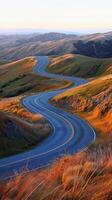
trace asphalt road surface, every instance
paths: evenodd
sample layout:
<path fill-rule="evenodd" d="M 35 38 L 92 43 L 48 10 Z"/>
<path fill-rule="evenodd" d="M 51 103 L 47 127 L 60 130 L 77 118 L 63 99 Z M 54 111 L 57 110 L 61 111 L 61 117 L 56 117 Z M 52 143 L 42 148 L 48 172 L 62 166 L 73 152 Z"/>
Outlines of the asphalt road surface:
<path fill-rule="evenodd" d="M 73 154 L 80 151 L 85 148 L 87 148 L 90 143 L 95 139 L 96 135 L 93 129 L 89 124 L 79 117 L 72 114 L 64 111 L 51 105 L 48 101 L 53 97 L 58 94 L 63 92 L 67 89 L 63 89 L 61 90 L 57 90 L 49 92 L 45 92 L 34 95 L 23 99 L 22 104 L 30 111 L 34 113 L 39 113 L 43 115 L 50 123 L 52 127 L 52 132 L 48 138 L 46 139 L 39 145 L 33 149 L 23 153 L 6 158 L 0 159 L 0 179 L 6 179 L 10 177 L 14 176 L 15 172 L 20 172 L 24 171 L 25 166 L 28 166 L 29 170 L 31 171 L 45 167 L 51 164 L 53 161 L 66 154 Z M 45 70 L 49 63 L 48 57 L 44 56 L 37 57 L 38 62 L 36 66 L 34 67 L 33 72 L 48 77 L 52 78 L 68 80 L 74 83 L 74 86 L 76 87 L 87 82 L 85 79 L 78 78 L 61 75 L 51 74 L 45 71 Z"/>

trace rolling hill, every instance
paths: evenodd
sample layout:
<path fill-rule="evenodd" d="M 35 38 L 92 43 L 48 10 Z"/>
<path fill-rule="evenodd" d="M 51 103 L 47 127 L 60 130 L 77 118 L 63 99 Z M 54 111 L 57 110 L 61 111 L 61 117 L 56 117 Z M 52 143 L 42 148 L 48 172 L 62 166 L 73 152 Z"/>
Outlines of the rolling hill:
<path fill-rule="evenodd" d="M 35 58 L 31 57 L 28 57 L 23 59 L 6 64 L 2 65 L 0 65 L 0 96 L 1 98 L 12 97 L 20 95 L 26 95 L 30 93 L 39 92 L 49 90 L 53 88 L 58 88 L 67 83 L 66 81 L 58 81 L 43 77 L 39 76 L 32 72 L 32 68 L 35 66 L 36 62 Z"/>
<path fill-rule="evenodd" d="M 70 54 L 66 54 L 62 56 L 55 56 L 51 59 L 51 63 L 48 67 L 48 71 L 52 72 L 50 73 L 62 74 L 72 76 L 74 76 L 86 78 L 94 78 L 100 76 L 111 74 L 112 74 L 112 58 L 108 59 L 101 59 L 95 58 L 79 55 Z"/>
<path fill-rule="evenodd" d="M 112 133 L 112 84 L 112 75 L 107 75 L 102 77 L 101 77 L 94 80 L 88 83 L 83 85 L 76 88 L 70 89 L 63 93 L 53 98 L 53 100 L 51 101 L 54 105 L 69 111 L 75 113 L 79 114 L 90 122 L 92 126 L 96 129 L 99 134 L 100 132 L 99 139 L 101 135 L 101 140 L 107 138 L 108 141 L 111 142 L 110 137 L 111 139 Z M 106 142 L 105 140 L 102 142 Z"/>
<path fill-rule="evenodd" d="M 107 32 L 109 33 L 100 33 L 88 35 L 73 35 L 57 33 L 34 34 L 24 35 L 13 35 L 3 36 L 5 35 L 0 36 L 0 63 L 5 63 L 8 61 L 17 60 L 25 57 L 39 55 L 62 55 L 68 53 L 80 54 L 88 56 L 96 57 L 101 58 L 107 58 L 112 57 L 112 48 L 111 50 L 112 42 L 112 32 Z"/>
<path fill-rule="evenodd" d="M 0 123 L 0 157 L 4 156 L 8 156 L 12 154 L 16 154 L 34 147 L 36 145 L 41 141 L 47 137 L 50 132 L 51 128 L 44 118 L 38 114 L 34 114 L 30 112 L 23 107 L 22 108 L 21 102 L 22 98 L 28 95 L 39 92 L 59 88 L 69 83 L 65 81 L 53 80 L 49 78 L 42 77 L 32 72 L 32 69 L 36 63 L 36 59 L 32 57 L 28 57 L 23 59 L 6 64 L 0 66 Z"/>
<path fill-rule="evenodd" d="M 53 73 L 88 78 L 90 82 L 76 88 L 68 89 L 64 93 L 54 97 L 51 101 L 52 104 L 72 113 L 80 116 L 89 122 L 93 127 L 96 130 L 97 136 L 96 142 L 83 152 L 70 156 L 65 156 L 61 159 L 55 162 L 52 167 L 43 170 L 25 174 L 25 177 L 18 173 L 15 178 L 2 183 L 0 181 L 0 198 L 5 199 L 39 199 L 68 200 L 72 199 L 101 200 L 112 200 L 112 58 L 107 59 L 107 57 L 112 57 L 112 51 L 111 47 L 112 41 L 112 32 L 102 34 L 95 34 L 84 36 L 79 36 L 51 33 L 43 35 L 37 34 L 30 35 L 5 36 L 0 37 L 1 44 L 0 51 L 0 105 L 0 156 L 7 156 L 15 153 L 19 153 L 32 147 L 37 144 L 48 135 L 50 131 L 50 127 L 46 121 L 40 116 L 29 112 L 19 104 L 22 97 L 37 92 L 60 88 L 63 85 L 69 84 L 67 82 L 45 78 L 34 74 L 30 71 L 35 64 L 35 60 L 33 57 L 29 57 L 22 59 L 25 56 L 41 54 L 51 55 L 51 63 L 47 70 Z M 20 60 L 6 64 L 8 59 L 8 61 L 14 60 L 22 58 Z M 75 53 L 82 54 L 84 55 L 76 55 Z M 53 55 L 55 54 L 60 55 L 60 56 Z"/>

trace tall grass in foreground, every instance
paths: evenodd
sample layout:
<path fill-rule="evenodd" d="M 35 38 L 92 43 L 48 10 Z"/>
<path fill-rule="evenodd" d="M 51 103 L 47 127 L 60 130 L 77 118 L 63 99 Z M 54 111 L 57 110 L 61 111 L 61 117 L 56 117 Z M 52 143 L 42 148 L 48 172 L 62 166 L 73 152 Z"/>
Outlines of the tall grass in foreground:
<path fill-rule="evenodd" d="M 39 172 L 35 172 L 27 174 L 23 178 L 19 173 L 14 179 L 4 183 L 1 183 L 0 188 L 0 194 L 2 200 L 111 200 L 112 198 L 112 151 L 111 147 L 106 148 L 104 149 L 100 148 L 90 151 L 79 153 L 73 156 L 66 156 L 61 159 L 57 162 L 53 164 L 53 166 L 49 169 L 43 170 Z"/>

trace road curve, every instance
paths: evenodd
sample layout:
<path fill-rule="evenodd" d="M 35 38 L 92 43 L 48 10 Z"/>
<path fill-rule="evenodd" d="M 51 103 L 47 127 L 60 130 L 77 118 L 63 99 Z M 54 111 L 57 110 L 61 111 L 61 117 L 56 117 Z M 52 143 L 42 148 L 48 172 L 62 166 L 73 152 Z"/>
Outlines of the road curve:
<path fill-rule="evenodd" d="M 0 180 L 5 179 L 10 177 L 14 175 L 14 172 L 18 171 L 22 171 L 27 164 L 30 171 L 47 166 L 52 162 L 66 153 L 67 154 L 73 154 L 87 147 L 94 140 L 96 136 L 94 130 L 89 124 L 79 117 L 71 114 L 53 106 L 48 103 L 49 99 L 60 93 L 64 92 L 66 89 L 61 90 L 57 90 L 50 92 L 45 92 L 30 96 L 24 99 L 23 99 L 22 103 L 26 108 L 32 112 L 41 114 L 49 121 L 52 126 L 52 132 L 50 136 L 39 145 L 35 148 L 27 152 L 16 155 L 6 158 L 0 159 Z M 66 76 L 61 75 L 51 74 L 45 71 L 45 68 L 49 65 L 49 61 L 48 57 L 44 56 L 37 57 L 38 62 L 36 66 L 34 67 L 33 72 L 48 77 L 52 78 L 68 80 L 73 82 L 75 87 L 79 85 L 83 84 L 87 82 L 85 79 L 77 78 Z"/>

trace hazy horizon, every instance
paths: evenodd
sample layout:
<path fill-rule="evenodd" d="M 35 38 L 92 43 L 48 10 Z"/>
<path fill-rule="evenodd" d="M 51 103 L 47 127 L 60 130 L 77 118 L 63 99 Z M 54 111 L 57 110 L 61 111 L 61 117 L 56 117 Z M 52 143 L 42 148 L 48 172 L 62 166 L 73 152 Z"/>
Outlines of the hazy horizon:
<path fill-rule="evenodd" d="M 102 30 L 73 30 L 75 31 L 71 30 L 73 31 L 69 30 L 60 30 L 56 29 L 58 30 L 53 29 L 55 30 L 51 29 L 32 29 L 29 28 L 25 29 L 0 29 L 0 35 L 6 35 L 21 34 L 41 34 L 53 32 L 56 33 L 71 34 L 83 35 L 86 34 L 102 33 L 104 33 L 112 31 L 112 29 Z"/>
<path fill-rule="evenodd" d="M 44 32 L 62 32 L 79 33 L 83 34 L 88 33 L 107 32 L 112 30 L 112 14 L 111 10 L 112 6 L 112 0 L 85 0 L 86 1 L 80 0 L 56 0 L 58 1 L 44 0 L 0 0 L 0 33 L 4 33 L 13 32 L 11 33 L 18 32 L 35 32 L 39 31 Z"/>

